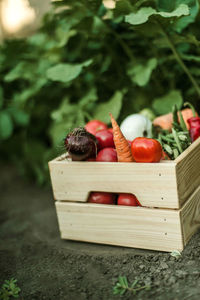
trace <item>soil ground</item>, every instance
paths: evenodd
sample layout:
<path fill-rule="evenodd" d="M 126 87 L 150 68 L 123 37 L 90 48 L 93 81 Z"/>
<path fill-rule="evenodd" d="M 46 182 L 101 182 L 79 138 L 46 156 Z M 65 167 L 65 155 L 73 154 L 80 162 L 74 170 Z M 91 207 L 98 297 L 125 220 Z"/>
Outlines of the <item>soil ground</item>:
<path fill-rule="evenodd" d="M 127 248 L 92 244 L 60 240 L 58 226 L 51 189 L 42 189 L 21 179 L 11 167 L 1 167 L 0 184 L 0 285 L 5 279 L 16 278 L 21 289 L 20 299 L 29 300 L 39 299 L 54 300 L 98 300 L 131 299 L 190 300 L 200 300 L 200 233 L 195 234 L 183 252 L 180 258 L 173 257 L 168 253 L 149 251 Z M 139 279 L 142 283 L 151 284 L 152 288 L 148 291 L 141 291 L 134 295 L 127 293 L 122 297 L 113 294 L 113 287 L 117 280 L 119 275 L 126 275 L 129 282 Z"/>

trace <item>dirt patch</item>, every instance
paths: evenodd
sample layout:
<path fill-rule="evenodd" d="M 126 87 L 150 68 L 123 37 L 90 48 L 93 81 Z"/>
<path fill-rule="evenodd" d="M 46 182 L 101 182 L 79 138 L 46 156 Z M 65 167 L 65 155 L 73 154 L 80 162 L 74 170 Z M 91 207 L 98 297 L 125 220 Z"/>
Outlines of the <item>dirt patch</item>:
<path fill-rule="evenodd" d="M 122 299 L 143 299 L 196 300 L 200 300 L 200 261 L 199 257 L 200 249 L 200 233 L 196 234 L 182 253 L 181 257 L 177 259 L 166 253 L 100 245 L 60 240 L 56 215 L 51 190 L 40 189 L 33 184 L 28 183 L 21 179 L 11 167 L 1 167 L 0 192 L 0 285 L 6 279 L 13 277 L 18 279 L 18 284 L 21 288 L 21 299 L 32 300 L 36 299 L 61 300 L 109 300 L 122 298 L 113 295 L 112 289 L 117 280 L 119 275 L 126 275 L 130 283 L 136 278 L 144 283 L 153 285 L 150 291 L 141 291 L 134 297 L 128 293 L 124 295 Z"/>

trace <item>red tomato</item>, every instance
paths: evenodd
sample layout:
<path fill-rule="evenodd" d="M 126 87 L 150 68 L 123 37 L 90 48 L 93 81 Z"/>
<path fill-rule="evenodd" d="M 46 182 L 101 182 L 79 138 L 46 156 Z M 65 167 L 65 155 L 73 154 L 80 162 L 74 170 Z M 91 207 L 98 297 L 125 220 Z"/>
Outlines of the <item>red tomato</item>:
<path fill-rule="evenodd" d="M 105 148 L 111 147 L 113 148 L 115 147 L 113 138 L 113 134 L 107 130 L 100 130 L 102 131 L 98 131 L 95 135 L 96 139 L 97 137 L 99 150 Z"/>
<path fill-rule="evenodd" d="M 104 123 L 98 120 L 93 120 L 89 121 L 85 126 L 85 129 L 92 134 L 95 135 L 97 131 L 107 129 L 107 125 Z"/>
<path fill-rule="evenodd" d="M 113 128 L 108 128 L 108 131 L 112 133 L 113 135 Z"/>
<path fill-rule="evenodd" d="M 92 203 L 105 204 L 115 204 L 115 198 L 116 198 L 115 194 L 106 192 L 92 192 L 89 197 L 88 202 Z"/>
<path fill-rule="evenodd" d="M 119 205 L 134 206 L 141 206 L 135 195 L 127 193 L 122 193 L 120 194 L 119 195 L 117 200 L 117 204 Z"/>
<path fill-rule="evenodd" d="M 96 161 L 107 162 L 115 162 L 119 161 L 117 159 L 117 154 L 115 149 L 113 148 L 105 148 L 101 150 L 100 150 L 98 154 L 97 153 Z"/>
<path fill-rule="evenodd" d="M 162 147 L 160 143 L 157 140 L 149 138 L 141 137 L 139 137 L 134 139 L 131 145 L 131 149 L 132 155 L 135 161 L 138 162 L 150 163 L 151 162 L 158 162 L 161 160 L 162 156 Z"/>

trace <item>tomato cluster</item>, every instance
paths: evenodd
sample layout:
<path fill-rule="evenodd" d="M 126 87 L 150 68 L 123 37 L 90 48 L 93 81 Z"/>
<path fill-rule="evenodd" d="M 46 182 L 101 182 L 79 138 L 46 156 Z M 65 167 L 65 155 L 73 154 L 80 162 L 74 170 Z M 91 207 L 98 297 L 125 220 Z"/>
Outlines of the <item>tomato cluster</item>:
<path fill-rule="evenodd" d="M 141 206 L 136 196 L 132 194 L 126 193 L 120 193 L 119 195 L 113 194 L 115 193 L 101 192 L 91 192 L 88 201 L 90 203 L 105 204 L 109 204 L 113 205 L 115 204 L 119 205 L 132 206 Z"/>
<path fill-rule="evenodd" d="M 117 155 L 114 144 L 112 128 L 108 128 L 106 124 L 98 120 L 93 120 L 89 122 L 88 122 L 85 127 L 87 131 L 91 133 L 95 136 L 98 141 L 98 153 L 96 159 L 94 158 L 89 158 L 88 161 L 107 162 L 117 162 Z"/>

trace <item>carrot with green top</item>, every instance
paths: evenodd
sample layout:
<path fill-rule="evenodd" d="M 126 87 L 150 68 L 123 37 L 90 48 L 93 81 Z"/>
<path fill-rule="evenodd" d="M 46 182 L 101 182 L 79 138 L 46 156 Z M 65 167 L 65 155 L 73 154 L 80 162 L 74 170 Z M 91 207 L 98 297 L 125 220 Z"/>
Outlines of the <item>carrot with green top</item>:
<path fill-rule="evenodd" d="M 131 150 L 130 146 L 128 142 L 122 133 L 120 128 L 114 118 L 110 112 L 110 116 L 113 129 L 113 136 L 114 142 L 116 149 L 118 160 L 118 162 L 133 162 L 134 160 L 132 156 Z"/>

